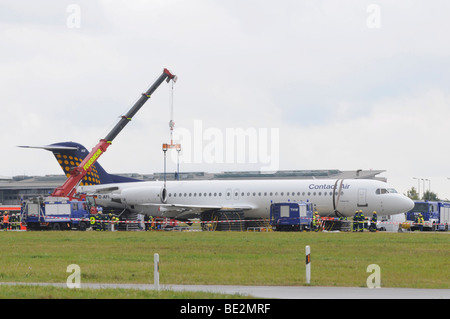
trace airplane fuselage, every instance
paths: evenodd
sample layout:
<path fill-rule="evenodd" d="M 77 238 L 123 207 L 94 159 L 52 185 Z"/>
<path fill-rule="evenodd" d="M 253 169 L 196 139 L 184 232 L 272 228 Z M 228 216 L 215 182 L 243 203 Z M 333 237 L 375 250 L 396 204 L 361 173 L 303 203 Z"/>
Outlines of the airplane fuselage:
<path fill-rule="evenodd" d="M 126 208 L 133 212 L 156 216 L 175 218 L 191 218 L 202 211 L 224 209 L 243 209 L 246 218 L 269 218 L 271 203 L 307 201 L 312 202 L 321 216 L 337 216 L 352 217 L 357 210 L 362 210 L 366 216 L 371 216 L 374 210 L 380 216 L 402 213 L 411 209 L 415 205 L 410 199 L 403 195 L 398 193 L 386 183 L 380 181 L 359 179 L 335 180 L 316 179 L 312 180 L 212 180 L 190 181 L 168 181 L 164 190 L 164 182 L 138 182 L 79 187 L 79 191 L 97 193 L 97 204 L 108 207 Z M 105 194 L 97 190 L 107 187 L 118 187 L 113 191 Z"/>

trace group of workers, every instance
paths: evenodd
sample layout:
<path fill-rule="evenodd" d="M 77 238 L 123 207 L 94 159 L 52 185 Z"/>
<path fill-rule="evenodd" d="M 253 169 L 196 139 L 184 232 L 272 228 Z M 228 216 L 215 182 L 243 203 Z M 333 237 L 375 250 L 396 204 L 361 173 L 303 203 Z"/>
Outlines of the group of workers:
<path fill-rule="evenodd" d="M 90 216 L 90 223 L 93 230 L 100 231 L 112 230 L 112 226 L 110 225 L 115 225 L 116 229 L 117 229 L 119 221 L 119 217 L 110 213 L 108 214 L 103 214 L 99 212 Z"/>
<path fill-rule="evenodd" d="M 5 211 L 1 213 L 0 218 L 1 227 L 0 228 L 3 230 L 19 230 L 21 222 L 19 213 L 15 213 L 7 211 Z"/>
<path fill-rule="evenodd" d="M 369 223 L 369 219 L 363 214 L 362 210 L 358 210 L 360 211 L 356 211 L 353 217 L 353 232 L 363 232 L 365 228 L 366 229 L 367 229 L 371 232 L 376 232 L 377 230 L 377 212 L 373 211 L 372 217 L 370 220 L 370 226 Z"/>
<path fill-rule="evenodd" d="M 145 231 L 155 230 L 159 230 L 161 228 L 161 224 L 156 222 L 155 218 L 152 216 L 145 215 L 144 218 L 144 227 Z"/>
<path fill-rule="evenodd" d="M 119 225 L 120 220 L 118 216 L 110 213 L 108 214 L 104 214 L 100 211 L 96 214 L 92 214 L 90 217 L 90 225 L 92 229 L 98 231 L 117 230 Z M 2 211 L 4 212 L 0 212 L 0 230 L 17 230 L 21 229 L 21 222 L 20 213 L 16 213 L 7 211 Z M 151 216 L 145 216 L 144 221 L 146 231 L 151 230 L 155 230 L 158 228 L 153 217 Z"/>
<path fill-rule="evenodd" d="M 355 212 L 353 219 L 353 232 L 358 232 L 356 231 L 363 232 L 364 229 L 368 229 L 371 232 L 377 232 L 377 214 L 375 210 L 370 221 L 370 225 L 368 218 L 364 216 L 363 212 L 360 210 Z M 323 229 L 323 222 L 318 212 L 316 210 L 313 215 L 311 226 L 313 231 L 317 232 Z M 340 220 L 347 220 L 347 218 L 340 218 Z"/>
<path fill-rule="evenodd" d="M 93 230 L 100 231 L 113 230 L 117 230 L 119 225 L 120 221 L 119 217 L 110 213 L 108 214 L 103 214 L 100 210 L 99 213 L 91 215 L 90 219 L 90 223 Z M 144 227 L 145 231 L 154 230 L 158 228 L 153 217 L 145 215 L 144 218 Z"/>
<path fill-rule="evenodd" d="M 119 217 L 110 213 L 108 214 L 102 214 L 100 210 L 99 214 L 91 215 L 90 222 L 92 229 L 99 231 L 112 230 L 112 224 L 115 228 L 117 230 L 119 222 Z M 365 217 L 361 209 L 355 212 L 353 219 L 353 232 L 363 232 L 365 228 L 372 232 L 377 232 L 377 213 L 374 211 L 370 220 L 370 225 L 368 217 Z M 2 212 L 4 213 L 0 213 L 0 229 L 5 230 L 20 230 L 20 213 L 11 213 L 7 211 Z M 313 217 L 311 225 L 313 231 L 317 232 L 323 229 L 322 219 L 317 211 L 314 211 Z M 146 215 L 144 218 L 145 231 L 157 229 L 154 218 Z M 416 218 L 415 222 L 418 226 L 419 230 L 423 231 L 424 217 L 419 213 Z"/>

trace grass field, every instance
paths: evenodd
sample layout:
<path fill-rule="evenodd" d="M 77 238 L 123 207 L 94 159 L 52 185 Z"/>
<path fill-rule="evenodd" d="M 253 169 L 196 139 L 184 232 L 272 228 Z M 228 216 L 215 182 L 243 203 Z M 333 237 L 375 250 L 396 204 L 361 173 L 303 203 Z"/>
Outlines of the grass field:
<path fill-rule="evenodd" d="M 160 254 L 160 284 L 225 284 L 248 285 L 305 285 L 305 245 L 311 246 L 312 271 L 311 286 L 342 286 L 365 287 L 367 278 L 371 274 L 366 271 L 370 263 L 381 266 L 381 287 L 436 288 L 450 288 L 450 233 L 283 233 L 273 232 L 263 233 L 241 232 L 66 232 L 0 232 L 1 251 L 0 260 L 0 282 L 52 282 L 65 283 L 69 275 L 66 271 L 68 264 L 76 264 L 81 267 L 81 283 L 153 283 L 153 263 L 154 253 Z"/>

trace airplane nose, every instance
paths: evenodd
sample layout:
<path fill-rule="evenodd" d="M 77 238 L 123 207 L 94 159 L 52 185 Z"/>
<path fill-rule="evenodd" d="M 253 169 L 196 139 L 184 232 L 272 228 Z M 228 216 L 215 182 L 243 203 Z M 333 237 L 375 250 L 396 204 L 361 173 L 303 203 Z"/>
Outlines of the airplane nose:
<path fill-rule="evenodd" d="M 391 199 L 392 200 L 384 202 L 384 211 L 389 214 L 392 215 L 398 214 L 405 213 L 413 209 L 414 205 L 415 205 L 413 201 L 409 198 L 403 195 L 399 194 L 392 194 Z"/>
<path fill-rule="evenodd" d="M 400 206 L 400 213 L 404 213 L 409 211 L 413 209 L 415 205 L 414 201 L 413 201 L 409 198 L 405 196 L 403 196 Z"/>

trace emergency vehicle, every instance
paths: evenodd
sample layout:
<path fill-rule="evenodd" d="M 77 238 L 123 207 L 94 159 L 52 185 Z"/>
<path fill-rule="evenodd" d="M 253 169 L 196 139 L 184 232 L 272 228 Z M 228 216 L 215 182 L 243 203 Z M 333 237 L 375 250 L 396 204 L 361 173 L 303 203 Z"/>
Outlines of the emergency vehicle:
<path fill-rule="evenodd" d="M 438 230 L 442 231 L 449 230 L 450 218 L 450 202 L 434 201 L 414 201 L 415 205 L 413 209 L 406 213 L 406 219 L 411 225 L 411 230 L 415 230 L 419 227 L 416 222 L 419 214 L 422 214 L 424 221 L 423 230 L 433 231 Z"/>
<path fill-rule="evenodd" d="M 311 226 L 313 215 L 313 207 L 312 203 L 306 202 L 288 202 L 286 203 L 275 203 L 271 204 L 270 209 L 270 223 L 274 231 L 294 231 L 311 230 Z"/>
<path fill-rule="evenodd" d="M 93 197 L 87 197 L 86 200 L 73 200 L 71 201 L 67 198 L 50 197 L 44 198 L 35 198 L 23 201 L 21 213 L 21 220 L 26 226 L 28 230 L 66 230 L 75 229 L 83 231 L 90 227 L 90 219 L 89 221 L 91 211 L 95 211 L 95 202 Z"/>

